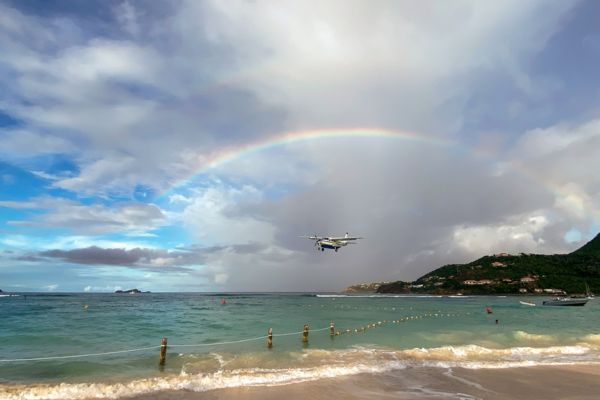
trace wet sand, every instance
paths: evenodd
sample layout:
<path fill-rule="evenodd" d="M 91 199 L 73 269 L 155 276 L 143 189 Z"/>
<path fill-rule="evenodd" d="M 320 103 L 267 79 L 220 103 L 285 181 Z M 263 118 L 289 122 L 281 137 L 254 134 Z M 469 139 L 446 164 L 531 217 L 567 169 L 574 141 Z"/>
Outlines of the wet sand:
<path fill-rule="evenodd" d="M 596 365 L 579 365 L 575 366 L 554 366 L 475 370 L 459 368 L 448 369 L 442 368 L 409 368 L 376 375 L 365 374 L 278 386 L 239 387 L 205 392 L 167 391 L 133 397 L 137 400 L 155 399 L 162 400 L 172 399 L 195 400 L 231 400 L 235 399 L 254 400 L 284 400 L 379 399 L 483 399 L 487 400 L 514 399 L 556 399 L 571 400 L 596 399 L 600 398 L 600 367 Z"/>

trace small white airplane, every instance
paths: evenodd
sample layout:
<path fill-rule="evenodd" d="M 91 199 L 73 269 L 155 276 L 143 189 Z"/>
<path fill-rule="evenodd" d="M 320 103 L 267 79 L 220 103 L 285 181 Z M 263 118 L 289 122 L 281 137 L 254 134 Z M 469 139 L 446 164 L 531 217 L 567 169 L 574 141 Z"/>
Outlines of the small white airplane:
<path fill-rule="evenodd" d="M 315 241 L 314 247 L 315 245 L 319 251 L 323 251 L 326 249 L 333 249 L 336 253 L 339 248 L 343 247 L 349 244 L 355 244 L 354 240 L 363 239 L 362 237 L 350 237 L 347 232 L 344 237 L 320 237 L 316 235 L 310 236 L 301 236 L 303 237 Z"/>

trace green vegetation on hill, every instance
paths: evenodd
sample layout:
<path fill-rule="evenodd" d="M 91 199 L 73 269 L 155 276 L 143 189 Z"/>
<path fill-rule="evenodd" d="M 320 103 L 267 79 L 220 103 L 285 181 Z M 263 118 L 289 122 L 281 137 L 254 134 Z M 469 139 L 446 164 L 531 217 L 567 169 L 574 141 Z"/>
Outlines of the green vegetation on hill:
<path fill-rule="evenodd" d="M 573 253 L 552 255 L 522 254 L 517 255 L 501 254 L 486 256 L 466 264 L 451 264 L 443 266 L 421 277 L 412 283 L 399 281 L 381 285 L 377 293 L 427 293 L 450 294 L 460 293 L 465 294 L 516 294 L 520 293 L 539 294 L 550 294 L 564 292 L 571 294 L 585 294 L 587 284 L 592 292 L 600 293 L 600 233 L 591 241 Z"/>

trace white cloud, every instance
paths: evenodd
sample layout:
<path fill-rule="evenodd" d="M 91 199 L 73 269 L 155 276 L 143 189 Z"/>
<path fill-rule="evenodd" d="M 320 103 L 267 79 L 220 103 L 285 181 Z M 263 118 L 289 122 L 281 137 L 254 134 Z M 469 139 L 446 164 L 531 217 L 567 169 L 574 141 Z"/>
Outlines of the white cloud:
<path fill-rule="evenodd" d="M 550 223 L 548 219 L 545 215 L 539 214 L 535 215 L 511 216 L 507 222 L 501 224 L 472 226 L 460 226 L 456 228 L 453 234 L 453 238 L 458 246 L 475 257 L 500 252 L 506 252 L 514 254 L 523 252 L 526 253 L 545 253 L 544 239 L 540 236 Z"/>
<path fill-rule="evenodd" d="M 259 204 L 264 200 L 263 195 L 259 190 L 251 186 L 245 186 L 238 188 L 221 185 L 203 190 L 198 190 L 192 201 L 180 214 L 181 220 L 193 237 L 204 245 L 227 244 L 242 244 L 256 242 L 265 243 L 273 240 L 274 228 L 271 224 L 249 215 L 245 215 L 238 212 L 238 208 L 244 206 L 250 206 Z"/>
<path fill-rule="evenodd" d="M 558 211 L 580 223 L 586 221 L 591 224 L 600 219 L 600 175 L 591 172 L 600 170 L 600 158 L 598 154 L 600 147 L 600 119 L 593 119 L 577 125 L 558 124 L 550 127 L 534 129 L 525 133 L 516 144 L 513 151 L 509 156 L 512 162 L 529 173 L 533 179 L 542 183 L 551 189 L 555 196 L 555 206 Z"/>
<path fill-rule="evenodd" d="M 491 4 L 478 2 L 438 3 L 431 9 L 415 3 L 393 2 L 378 2 L 377 6 L 359 1 L 329 1 L 318 4 L 285 2 L 276 4 L 260 2 L 188 3 L 179 18 L 189 26 L 192 19 L 205 16 L 207 36 L 216 45 L 226 45 L 234 50 L 245 82 L 268 102 L 285 104 L 295 122 L 301 125 L 361 124 L 372 123 L 383 125 L 402 123 L 407 127 L 455 132 L 461 124 L 460 109 L 467 94 L 464 89 L 469 75 L 480 70 L 508 70 L 516 86 L 527 92 L 532 91 L 530 79 L 523 70 L 522 63 L 542 48 L 547 38 L 555 32 L 560 16 L 574 4 L 569 2 L 552 3 L 533 1 L 526 4 L 514 0 Z"/>
<path fill-rule="evenodd" d="M 3 6 L 4 22 L 0 27 L 7 34 L 4 64 L 13 78 L 5 81 L 9 94 L 0 105 L 32 126 L 30 135 L 40 135 L 55 148 L 75 156 L 82 172 L 77 176 L 57 182 L 56 186 L 89 195 L 130 188 L 139 182 L 160 189 L 195 170 L 199 154 L 209 154 L 226 144 L 234 146 L 280 130 L 294 130 L 308 127 L 372 125 L 456 134 L 462 124 L 463 106 L 469 97 L 469 78 L 480 70 L 509 71 L 516 86 L 527 93 L 533 89 L 522 68 L 560 26 L 560 18 L 572 6 L 572 2 L 508 1 L 492 5 L 480 2 L 440 3 L 432 8 L 404 2 L 378 2 L 377 6 L 363 2 L 330 1 L 318 4 L 286 2 L 190 2 L 178 3 L 159 26 L 144 24 L 151 17 L 127 1 L 114 8 L 122 28 L 131 34 L 126 39 L 86 38 L 83 21 L 62 19 L 46 25 L 40 17 L 27 16 Z M 143 41 L 135 41 L 141 26 L 151 26 Z M 35 144 L 29 152 L 48 151 Z M 14 137 L 11 146 L 22 146 Z"/>
<path fill-rule="evenodd" d="M 120 286 L 106 286 L 100 287 L 98 286 L 88 285 L 84 287 L 83 291 L 86 292 L 114 292 L 118 290 L 122 290 L 124 289 Z"/>
<path fill-rule="evenodd" d="M 218 273 L 220 274 L 216 274 L 214 278 L 214 282 L 217 284 L 222 285 L 226 283 L 227 283 L 228 279 L 229 278 L 227 274 L 223 273 Z"/>
<path fill-rule="evenodd" d="M 124 30 L 133 36 L 137 36 L 140 32 L 140 28 L 138 22 L 137 11 L 135 7 L 128 1 L 124 1 L 114 8 L 114 13 Z"/>
<path fill-rule="evenodd" d="M 177 193 L 176 194 L 170 195 L 169 198 L 169 203 L 172 204 L 188 204 L 190 203 L 194 200 L 190 198 Z"/>
<path fill-rule="evenodd" d="M 52 284 L 44 286 L 41 288 L 43 289 L 50 292 L 54 291 L 60 286 L 57 284 Z"/>
<path fill-rule="evenodd" d="M 112 233 L 123 233 L 144 232 L 160 226 L 165 221 L 165 216 L 157 206 L 151 204 L 137 203 L 129 203 L 115 204 L 110 207 L 98 204 L 86 205 L 70 200 L 58 198 L 43 197 L 26 202 L 4 201 L 0 202 L 0 207 L 39 209 L 47 211 L 26 220 L 18 220 L 8 221 L 9 224 L 17 226 L 30 226 L 54 228 L 66 228 L 81 234 L 94 235 Z"/>
<path fill-rule="evenodd" d="M 76 148 L 67 140 L 60 138 L 20 129 L 7 129 L 0 132 L 0 137 L 2 141 L 2 146 L 0 149 L 0 153 L 4 159 L 10 160 L 16 156 L 21 157 L 25 155 L 35 155 L 49 153 L 70 153 Z"/>

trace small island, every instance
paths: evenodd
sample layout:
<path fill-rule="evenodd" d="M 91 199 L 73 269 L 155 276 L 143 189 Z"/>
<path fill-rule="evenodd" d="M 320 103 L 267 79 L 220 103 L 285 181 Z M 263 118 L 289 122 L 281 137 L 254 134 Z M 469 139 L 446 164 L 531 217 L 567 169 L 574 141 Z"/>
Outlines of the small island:
<path fill-rule="evenodd" d="M 148 293 L 152 293 L 149 291 L 144 292 L 136 288 L 132 289 L 124 290 L 117 290 L 113 293 L 122 294 L 133 294 Z"/>
<path fill-rule="evenodd" d="M 600 291 L 600 233 L 595 238 L 579 249 L 569 254 L 542 255 L 521 253 L 517 254 L 501 253 L 484 256 L 467 264 L 449 264 L 436 269 L 411 282 L 399 281 L 386 283 L 358 284 L 345 289 L 346 293 L 372 292 L 377 293 L 431 294 L 442 295 L 495 295 L 502 294 L 535 295 L 588 294 Z"/>

